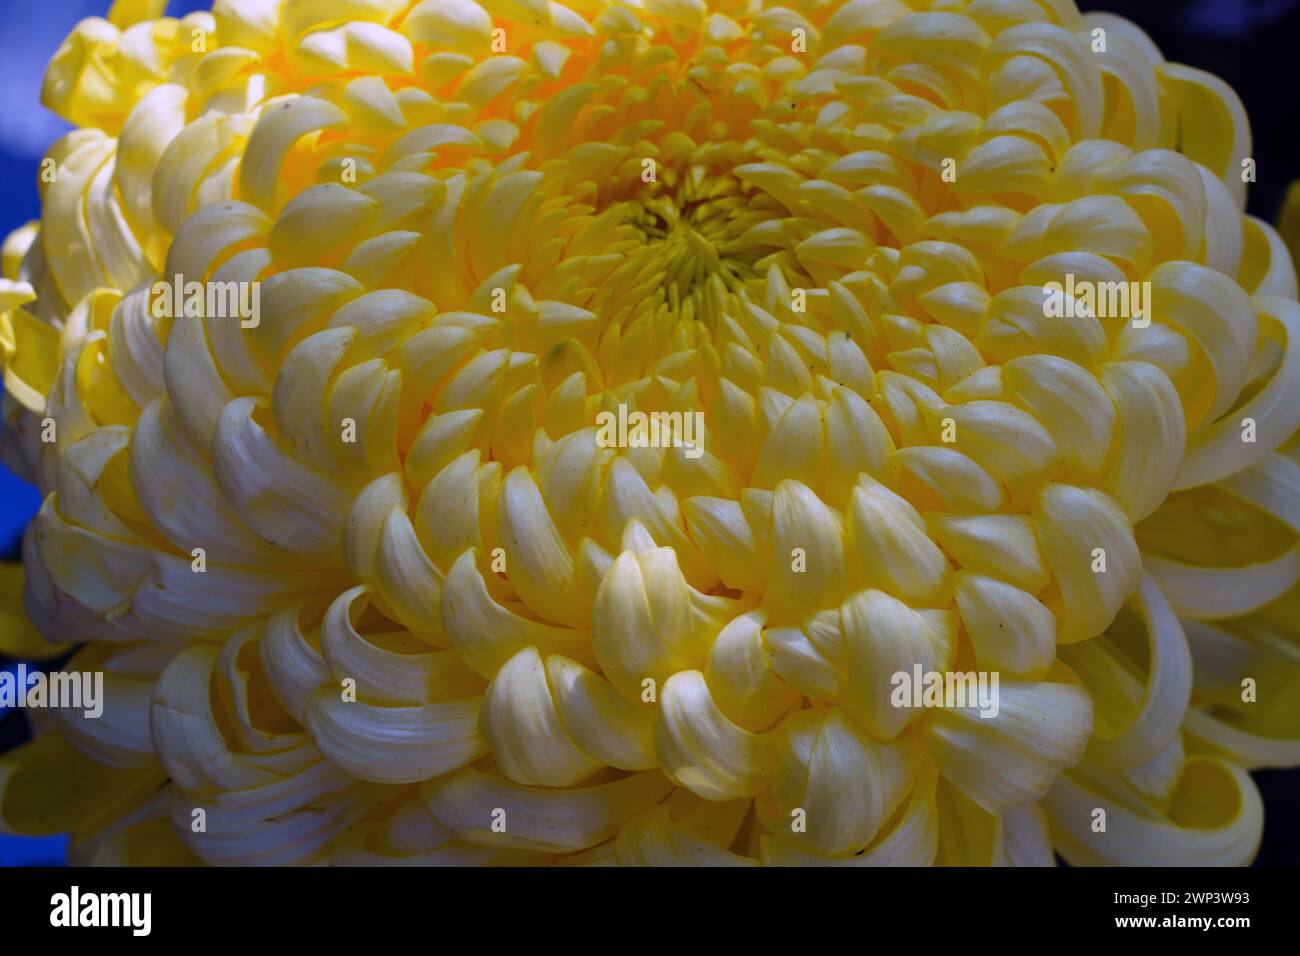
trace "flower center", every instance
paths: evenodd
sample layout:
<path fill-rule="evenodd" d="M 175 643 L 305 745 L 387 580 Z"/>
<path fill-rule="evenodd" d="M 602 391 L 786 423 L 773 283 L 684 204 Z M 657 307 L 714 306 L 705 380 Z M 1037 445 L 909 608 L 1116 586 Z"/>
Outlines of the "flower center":
<path fill-rule="evenodd" d="M 747 186 L 731 171 L 698 162 L 681 169 L 661 166 L 656 171 L 656 181 L 647 184 L 629 199 L 629 222 L 644 247 L 631 255 L 654 263 L 667 305 L 678 318 L 696 318 L 711 325 L 725 299 L 744 283 L 762 274 L 761 259 L 773 249 L 765 248 L 755 230 L 760 224 L 786 215 L 782 209 L 763 194 Z"/>

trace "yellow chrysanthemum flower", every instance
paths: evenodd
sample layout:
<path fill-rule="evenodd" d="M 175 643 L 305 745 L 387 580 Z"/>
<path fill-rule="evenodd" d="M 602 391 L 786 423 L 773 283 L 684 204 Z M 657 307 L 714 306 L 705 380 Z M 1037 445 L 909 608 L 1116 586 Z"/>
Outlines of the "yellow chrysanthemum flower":
<path fill-rule="evenodd" d="M 1214 76 L 1168 62 L 1135 25 L 1042 0 L 217 0 L 213 13 L 161 20 L 162 0 L 118 0 L 107 19 L 82 21 L 48 68 L 44 101 L 79 127 L 51 149 L 40 220 L 6 242 L 0 298 L 7 459 L 46 495 L 24 545 L 26 616 L 47 640 L 81 644 L 69 667 L 106 673 L 103 717 L 59 710 L 53 727 L 0 760 L 0 826 L 19 833 L 71 831 L 79 862 L 1050 864 L 1247 863 L 1261 836 L 1262 805 L 1247 769 L 1300 764 L 1300 452 L 1300 314 L 1295 271 L 1275 230 L 1242 212 L 1251 135 L 1239 100 Z M 897 706 L 895 678 L 916 673 L 997 675 L 998 708 Z M 1046 305 L 1052 286 L 1146 289 L 1146 306 L 1119 315 L 1078 294 L 1062 318 Z M 648 412 L 664 423 L 704 420 L 703 440 L 653 442 L 624 423 Z M 255 290 L 257 314 L 212 307 L 211 289 Z M 11 614 L 4 647 L 31 653 L 34 633 Z M 158 308 L 173 278 L 206 294 Z"/>

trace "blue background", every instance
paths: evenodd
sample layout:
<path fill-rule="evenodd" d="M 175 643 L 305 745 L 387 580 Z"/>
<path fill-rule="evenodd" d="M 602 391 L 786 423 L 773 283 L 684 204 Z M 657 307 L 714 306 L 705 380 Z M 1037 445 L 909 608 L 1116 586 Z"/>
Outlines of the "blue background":
<path fill-rule="evenodd" d="M 1300 125 L 1295 121 L 1293 96 L 1300 83 L 1296 76 L 1295 49 L 1300 36 L 1300 0 L 1082 0 L 1081 10 L 1104 9 L 1126 16 L 1145 28 L 1168 59 L 1211 71 L 1230 83 L 1242 98 L 1252 122 L 1259 181 L 1250 188 L 1249 212 L 1273 223 L 1289 181 L 1300 177 Z M 80 18 L 106 13 L 108 0 L 0 0 L 0 227 L 0 237 L 40 215 L 36 185 L 39 162 L 51 143 L 69 127 L 38 104 L 45 64 Z M 1267 771 L 1255 774 L 1269 810 L 1259 865 L 1300 864 L 1300 771 Z M 22 529 L 40 505 L 36 490 L 0 467 L 0 559 L 16 559 Z M 59 863 L 65 858 L 66 838 L 16 838 L 0 835 L 0 865 Z M 0 753 L 28 735 L 24 713 L 0 711 Z M 167 12 L 175 16 L 210 7 L 209 0 L 172 0 Z M 14 666 L 0 656 L 0 668 Z"/>

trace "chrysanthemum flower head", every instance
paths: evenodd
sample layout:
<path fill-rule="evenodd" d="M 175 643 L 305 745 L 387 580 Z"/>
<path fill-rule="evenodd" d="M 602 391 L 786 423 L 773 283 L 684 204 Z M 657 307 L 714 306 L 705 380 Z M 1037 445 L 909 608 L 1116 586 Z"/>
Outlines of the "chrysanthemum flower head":
<path fill-rule="evenodd" d="M 0 759 L 0 825 L 21 832 L 72 831 L 77 859 L 98 862 L 1003 863 L 1245 863 L 1255 854 L 1263 813 L 1248 768 L 1300 763 L 1296 616 L 1300 519 L 1300 318 L 1294 269 L 1276 232 L 1242 212 L 1251 136 L 1239 100 L 1214 76 L 1167 62 L 1137 26 L 1056 0 L 706 0 L 217 0 L 212 12 L 169 20 L 156 0 L 118 0 L 107 18 L 82 21 L 49 66 L 44 101 L 79 127 L 52 147 L 42 180 L 43 218 L 5 243 L 0 325 L 8 456 L 46 495 L 24 542 L 25 614 L 47 641 L 82 645 L 68 667 L 106 673 L 103 718 L 62 711 L 32 743 Z M 931 674 L 951 688 L 992 688 L 984 702 L 925 698 Z M 30 653 L 35 640 L 14 619 L 6 643 Z"/>

